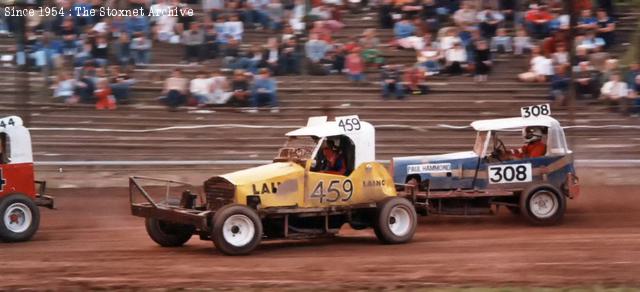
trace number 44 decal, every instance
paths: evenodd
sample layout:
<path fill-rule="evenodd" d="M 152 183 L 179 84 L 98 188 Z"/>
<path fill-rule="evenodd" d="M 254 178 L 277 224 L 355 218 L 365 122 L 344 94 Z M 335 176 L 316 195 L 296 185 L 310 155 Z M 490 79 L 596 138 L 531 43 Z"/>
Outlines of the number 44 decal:
<path fill-rule="evenodd" d="M 326 189 L 325 188 L 325 181 L 319 180 L 313 191 L 310 195 L 311 198 L 319 198 L 321 203 L 327 202 L 331 203 L 339 201 L 349 201 L 353 194 L 353 182 L 349 178 L 343 181 L 337 180 L 332 180 L 328 182 Z"/>

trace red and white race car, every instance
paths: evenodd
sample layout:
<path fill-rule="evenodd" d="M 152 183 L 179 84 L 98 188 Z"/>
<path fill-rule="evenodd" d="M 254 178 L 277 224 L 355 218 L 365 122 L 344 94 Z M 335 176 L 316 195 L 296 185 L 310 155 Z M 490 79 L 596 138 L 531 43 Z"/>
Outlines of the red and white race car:
<path fill-rule="evenodd" d="M 22 119 L 16 116 L 12 116 L 0 119 L 0 221 L 0 241 L 12 242 L 27 241 L 35 234 L 39 226 L 40 215 L 38 205 L 53 209 L 54 202 L 52 197 L 44 195 L 46 184 L 42 181 L 34 181 L 34 169 L 30 135 L 28 129 L 24 127 Z"/>

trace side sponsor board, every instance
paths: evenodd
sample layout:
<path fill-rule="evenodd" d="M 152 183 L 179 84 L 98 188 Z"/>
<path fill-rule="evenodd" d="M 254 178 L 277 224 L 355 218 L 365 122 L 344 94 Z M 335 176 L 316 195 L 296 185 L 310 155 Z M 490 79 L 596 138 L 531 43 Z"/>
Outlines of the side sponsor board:
<path fill-rule="evenodd" d="M 428 163 L 426 164 L 408 165 L 407 168 L 407 173 L 410 174 L 434 173 L 452 172 L 451 171 L 451 164 L 449 163 Z"/>

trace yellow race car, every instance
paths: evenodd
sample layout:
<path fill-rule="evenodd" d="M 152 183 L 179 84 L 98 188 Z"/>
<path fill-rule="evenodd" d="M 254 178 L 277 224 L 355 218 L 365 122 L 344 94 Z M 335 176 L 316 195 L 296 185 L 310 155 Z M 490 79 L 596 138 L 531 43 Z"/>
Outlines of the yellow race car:
<path fill-rule="evenodd" d="M 134 216 L 146 217 L 146 228 L 150 237 L 161 246 L 182 246 L 196 233 L 205 240 L 212 239 L 218 250 L 229 255 L 238 255 L 250 253 L 264 239 L 287 239 L 320 237 L 335 235 L 343 224 L 348 223 L 355 229 L 373 228 L 378 239 L 385 243 L 404 243 L 411 240 L 415 232 L 417 221 L 416 209 L 411 201 L 398 195 L 392 178 L 386 168 L 375 161 L 375 130 L 373 126 L 355 116 L 338 117 L 332 122 L 323 117 L 310 117 L 306 126 L 286 134 L 287 140 L 272 163 L 210 178 L 204 182 L 204 195 L 199 195 L 185 190 L 179 200 L 172 199 L 169 192 L 164 200 L 156 202 L 153 197 L 143 186 L 143 180 L 154 180 L 171 184 L 186 185 L 178 182 L 138 177 L 130 177 L 131 209 Z M 142 196 L 142 202 L 135 201 Z"/>

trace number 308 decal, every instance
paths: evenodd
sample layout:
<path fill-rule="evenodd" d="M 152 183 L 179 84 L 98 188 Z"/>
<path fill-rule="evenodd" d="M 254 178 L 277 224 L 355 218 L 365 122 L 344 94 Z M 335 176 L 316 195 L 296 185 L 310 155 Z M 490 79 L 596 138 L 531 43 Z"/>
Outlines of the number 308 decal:
<path fill-rule="evenodd" d="M 493 184 L 515 183 L 528 182 L 532 182 L 532 168 L 530 162 L 525 164 L 494 165 L 488 167 L 489 178 L 489 182 Z"/>
<path fill-rule="evenodd" d="M 325 190 L 325 181 L 320 180 L 310 195 L 311 198 L 319 198 L 321 203 L 326 202 L 330 203 L 340 201 L 346 201 L 350 200 L 353 194 L 353 182 L 349 179 L 343 181 L 337 180 L 331 180 L 327 185 Z"/>

